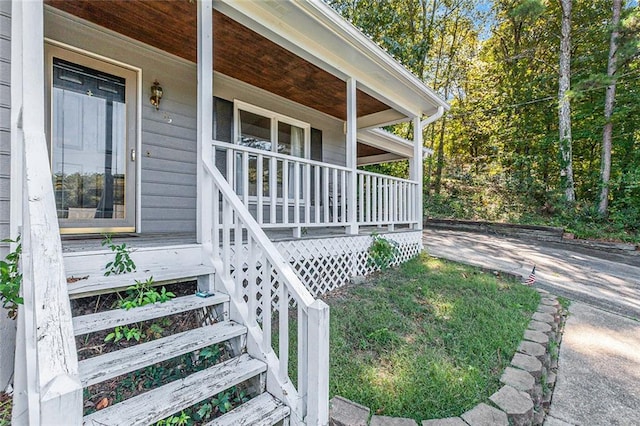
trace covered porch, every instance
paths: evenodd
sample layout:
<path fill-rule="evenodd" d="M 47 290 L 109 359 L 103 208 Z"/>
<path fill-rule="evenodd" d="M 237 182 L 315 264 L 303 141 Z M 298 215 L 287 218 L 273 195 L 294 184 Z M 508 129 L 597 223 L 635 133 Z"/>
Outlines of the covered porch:
<path fill-rule="evenodd" d="M 137 111 L 125 151 L 134 165 L 124 180 L 114 175 L 114 193 L 126 193 L 128 198 L 112 197 L 132 208 L 114 205 L 113 212 L 126 211 L 130 221 L 127 226 L 106 227 L 90 205 L 71 206 L 73 197 L 60 193 L 58 209 L 63 233 L 78 234 L 113 232 L 144 234 L 192 234 L 201 243 L 209 225 L 202 221 L 217 205 L 210 197 L 205 164 L 217 166 L 261 227 L 296 237 L 339 233 L 357 235 L 363 226 L 387 230 L 421 228 L 422 132 L 415 132 L 411 142 L 385 132 L 379 127 L 407 121 L 420 130 L 424 114 L 434 118 L 445 104 L 426 88 L 417 91 L 415 79 L 389 57 L 363 54 L 369 39 L 330 16 L 317 16 L 322 11 L 311 4 L 283 3 L 278 8 L 250 2 L 216 2 L 211 16 L 211 45 L 202 44 L 198 62 L 197 3 L 188 1 L 106 2 L 97 7 L 93 2 L 47 0 L 45 10 L 45 36 L 48 45 L 134 70 Z M 410 179 L 400 179 L 358 170 L 359 165 L 408 159 Z M 165 92 L 157 108 L 148 101 L 149 89 L 158 81 Z M 334 32 L 320 29 L 317 19 L 351 35 L 349 40 L 339 39 Z M 90 226 L 83 216 L 81 226 L 73 222 L 78 210 L 89 211 Z"/>

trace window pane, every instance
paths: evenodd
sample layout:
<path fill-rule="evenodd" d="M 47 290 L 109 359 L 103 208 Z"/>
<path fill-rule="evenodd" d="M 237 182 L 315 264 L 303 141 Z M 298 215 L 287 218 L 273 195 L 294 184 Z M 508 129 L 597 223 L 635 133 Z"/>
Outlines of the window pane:
<path fill-rule="evenodd" d="M 302 158 L 305 158 L 304 145 L 304 129 L 296 126 L 281 122 L 278 122 L 278 152 L 284 154 L 290 155 Z"/>
<path fill-rule="evenodd" d="M 260 115 L 245 111 L 240 110 L 240 144 L 249 147 L 271 151 L 272 150 L 271 133 L 271 119 Z"/>

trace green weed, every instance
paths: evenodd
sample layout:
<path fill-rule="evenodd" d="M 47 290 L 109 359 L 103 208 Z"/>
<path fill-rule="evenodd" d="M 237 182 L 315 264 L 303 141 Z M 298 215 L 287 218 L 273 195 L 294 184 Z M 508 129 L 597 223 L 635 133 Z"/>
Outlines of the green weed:
<path fill-rule="evenodd" d="M 116 275 L 136 271 L 136 263 L 130 258 L 131 249 L 124 243 L 118 245 L 113 243 L 110 235 L 104 235 L 104 239 L 101 244 L 103 246 L 107 246 L 111 251 L 115 253 L 115 257 L 113 261 L 108 262 L 105 266 L 105 271 L 104 275 L 108 276 L 112 274 Z"/>
<path fill-rule="evenodd" d="M 7 309 L 8 318 L 16 319 L 18 306 L 23 303 L 23 299 L 19 296 L 22 279 L 22 274 L 19 269 L 20 259 L 22 251 L 22 246 L 20 242 L 20 236 L 15 240 L 6 239 L 1 242 L 10 243 L 16 243 L 17 245 L 14 251 L 10 252 L 5 258 L 5 260 L 0 260 L 0 299 L 3 308 Z"/>

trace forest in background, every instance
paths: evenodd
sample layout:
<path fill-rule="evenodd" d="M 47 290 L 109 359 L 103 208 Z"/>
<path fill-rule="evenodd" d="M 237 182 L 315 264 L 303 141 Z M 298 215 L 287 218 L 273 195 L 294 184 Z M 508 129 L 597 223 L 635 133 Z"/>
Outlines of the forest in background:
<path fill-rule="evenodd" d="M 435 90 L 451 104 L 451 111 L 424 131 L 425 145 L 436 152 L 425 163 L 425 215 L 430 217 L 472 219 L 561 226 L 581 237 L 640 241 L 640 67 L 639 50 L 640 16 L 637 3 L 618 0 L 573 1 L 564 0 L 324 0 Z M 400 176 L 407 176 L 407 162 L 371 166 L 376 170 Z M 412 138 L 412 128 L 397 125 L 393 131 Z"/>

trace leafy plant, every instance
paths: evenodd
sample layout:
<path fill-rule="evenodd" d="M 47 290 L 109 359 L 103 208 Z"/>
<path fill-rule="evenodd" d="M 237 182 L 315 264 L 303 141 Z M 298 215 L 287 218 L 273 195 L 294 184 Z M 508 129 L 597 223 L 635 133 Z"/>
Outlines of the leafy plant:
<path fill-rule="evenodd" d="M 212 361 L 214 364 L 221 355 L 221 350 L 219 346 L 215 345 L 216 346 L 210 346 L 203 349 L 198 353 L 198 361 Z"/>
<path fill-rule="evenodd" d="M 399 252 L 398 245 L 395 241 L 386 239 L 379 235 L 374 233 L 372 236 L 372 242 L 368 250 L 368 261 L 369 266 L 374 266 L 380 269 L 387 269 L 394 261 Z"/>
<path fill-rule="evenodd" d="M 175 293 L 167 291 L 165 287 L 161 287 L 160 291 L 153 287 L 154 282 L 153 277 L 149 277 L 146 281 L 140 281 L 136 280 L 134 285 L 127 288 L 127 296 L 119 302 L 119 307 L 128 310 L 133 308 L 155 303 L 163 303 L 175 297 Z"/>
<path fill-rule="evenodd" d="M 173 292 L 168 291 L 163 286 L 160 291 L 153 287 L 153 276 L 144 281 L 140 281 L 136 280 L 136 284 L 127 288 L 127 293 L 126 297 L 120 300 L 118 304 L 119 307 L 126 310 L 155 303 L 164 303 L 176 296 Z M 152 323 L 149 327 L 146 334 L 141 330 L 139 325 L 133 326 L 118 326 L 110 333 L 105 338 L 105 342 L 113 341 L 115 343 L 123 339 L 130 341 L 132 338 L 138 341 L 148 335 L 157 336 L 161 335 L 164 330 L 161 324 L 156 323 Z"/>
<path fill-rule="evenodd" d="M 146 337 L 146 336 L 139 327 L 135 326 L 131 327 L 124 325 L 126 326 L 116 326 L 113 332 L 109 333 L 105 338 L 105 343 L 113 340 L 114 344 L 123 339 L 129 341 L 134 338 L 136 341 L 140 341 L 140 339 Z"/>
<path fill-rule="evenodd" d="M 235 387 L 231 388 L 218 394 L 208 402 L 204 403 L 198 410 L 196 414 L 199 420 L 207 420 L 219 413 L 219 414 L 223 414 L 229 411 L 235 407 L 245 402 L 249 399 L 244 391 L 240 391 Z"/>
<path fill-rule="evenodd" d="M 15 241 L 8 239 L 2 241 L 7 243 L 17 243 L 15 250 L 9 253 L 4 260 L 0 260 L 0 299 L 2 302 L 2 307 L 8 310 L 8 317 L 12 319 L 16 319 L 18 305 L 23 303 L 23 299 L 19 294 L 22 281 L 22 274 L 19 270 L 19 265 L 22 248 L 20 241 L 20 235 Z"/>
<path fill-rule="evenodd" d="M 174 415 L 170 416 L 165 419 L 161 420 L 156 423 L 156 426 L 183 426 L 189 424 L 189 420 L 191 420 L 191 417 L 183 411 L 178 416 Z"/>
<path fill-rule="evenodd" d="M 113 243 L 110 235 L 105 235 L 101 245 L 106 246 L 113 252 L 115 253 L 115 257 L 113 261 L 108 262 L 105 266 L 106 271 L 103 275 L 108 276 L 112 274 L 116 275 L 135 271 L 136 267 L 135 262 L 130 258 L 131 249 L 124 243 L 118 245 Z"/>

